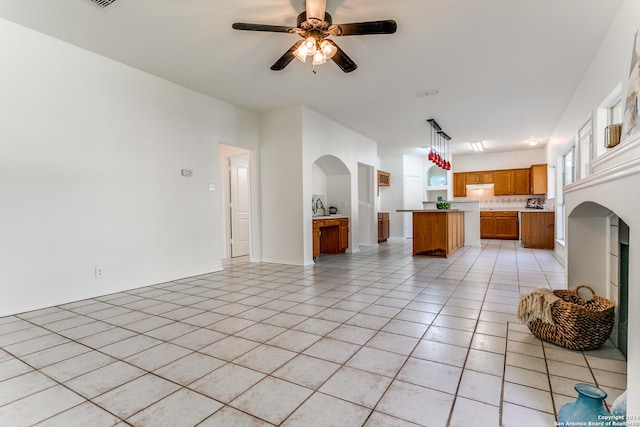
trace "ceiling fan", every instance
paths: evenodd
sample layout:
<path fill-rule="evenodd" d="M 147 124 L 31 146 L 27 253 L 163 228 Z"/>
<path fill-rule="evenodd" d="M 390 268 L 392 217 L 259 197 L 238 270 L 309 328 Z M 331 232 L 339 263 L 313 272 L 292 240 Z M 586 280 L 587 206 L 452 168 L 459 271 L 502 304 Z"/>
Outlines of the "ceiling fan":
<path fill-rule="evenodd" d="M 352 23 L 334 25 L 330 14 L 326 13 L 326 0 L 306 0 L 305 5 L 306 10 L 297 17 L 297 27 L 292 27 L 262 24 L 240 23 L 233 23 L 232 28 L 238 30 L 291 33 L 299 35 L 302 39 L 297 42 L 281 57 L 271 66 L 271 70 L 283 70 L 295 57 L 304 63 L 307 57 L 312 57 L 313 65 L 323 64 L 329 59 L 333 60 L 346 74 L 357 69 L 357 64 L 332 40 L 327 38 L 333 36 L 337 37 L 341 36 L 379 34 L 391 34 L 396 32 L 397 26 L 395 20 L 387 20 Z"/>

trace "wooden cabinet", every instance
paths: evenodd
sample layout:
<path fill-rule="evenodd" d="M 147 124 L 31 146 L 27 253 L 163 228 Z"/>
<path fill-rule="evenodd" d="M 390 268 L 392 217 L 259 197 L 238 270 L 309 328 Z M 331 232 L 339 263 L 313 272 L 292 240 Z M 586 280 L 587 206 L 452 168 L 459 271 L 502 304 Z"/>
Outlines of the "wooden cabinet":
<path fill-rule="evenodd" d="M 438 211 L 413 211 L 413 255 L 424 255 L 436 257 L 447 257 L 464 245 L 464 212 L 449 210 L 442 210 Z"/>
<path fill-rule="evenodd" d="M 331 254 L 344 253 L 348 247 L 348 238 L 349 222 L 348 218 L 326 218 L 321 219 L 314 219 L 312 224 L 313 242 L 313 257 L 314 261 L 320 253 L 329 253 Z"/>
<path fill-rule="evenodd" d="M 493 171 L 486 171 L 482 172 L 471 172 L 465 173 L 466 184 L 490 184 L 494 182 L 494 175 Z"/>
<path fill-rule="evenodd" d="M 531 166 L 530 171 L 530 195 L 545 195 L 547 192 L 547 164 L 537 164 Z"/>
<path fill-rule="evenodd" d="M 480 212 L 480 234 L 482 239 L 488 239 L 495 238 L 495 220 L 493 212 Z"/>
<path fill-rule="evenodd" d="M 453 173 L 453 197 L 466 197 L 466 173 Z"/>
<path fill-rule="evenodd" d="M 555 219 L 555 212 L 522 212 L 521 217 L 522 235 L 521 240 L 522 246 L 527 248 L 550 249 L 554 249 Z"/>
<path fill-rule="evenodd" d="M 480 230 L 481 238 L 486 239 L 510 239 L 517 240 L 519 237 L 518 211 L 492 211 L 490 212 L 484 211 L 480 213 Z"/>
<path fill-rule="evenodd" d="M 378 243 L 385 242 L 389 239 L 389 212 L 378 212 Z"/>
<path fill-rule="evenodd" d="M 501 170 L 493 172 L 494 180 L 494 196 L 507 195 L 528 195 L 530 191 L 529 178 L 530 180 L 530 168 L 524 169 Z"/>

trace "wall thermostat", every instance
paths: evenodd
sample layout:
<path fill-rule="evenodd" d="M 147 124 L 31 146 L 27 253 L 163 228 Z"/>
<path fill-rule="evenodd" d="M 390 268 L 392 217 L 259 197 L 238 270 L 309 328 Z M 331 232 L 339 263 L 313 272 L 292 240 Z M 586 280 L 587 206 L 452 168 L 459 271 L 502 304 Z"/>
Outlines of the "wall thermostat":
<path fill-rule="evenodd" d="M 181 175 L 185 177 L 191 177 L 192 175 L 192 170 L 188 169 L 182 169 L 181 171 Z"/>

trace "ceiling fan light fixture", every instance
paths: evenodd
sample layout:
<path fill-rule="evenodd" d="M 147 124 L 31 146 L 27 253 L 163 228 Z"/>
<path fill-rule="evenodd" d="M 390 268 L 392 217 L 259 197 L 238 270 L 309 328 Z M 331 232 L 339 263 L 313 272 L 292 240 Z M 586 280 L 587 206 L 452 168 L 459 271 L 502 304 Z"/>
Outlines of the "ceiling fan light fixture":
<path fill-rule="evenodd" d="M 320 65 L 326 63 L 327 59 L 326 59 L 323 51 L 322 50 L 318 50 L 314 53 L 313 57 L 313 61 L 312 64 L 315 65 Z"/>
<path fill-rule="evenodd" d="M 312 56 L 316 53 L 317 49 L 317 40 L 313 37 L 309 37 L 307 38 L 306 38 L 302 45 L 303 46 L 305 47 L 308 56 Z"/>
<path fill-rule="evenodd" d="M 327 40 L 323 40 L 320 44 L 320 47 L 326 59 L 330 59 L 335 55 L 337 51 L 337 47 Z"/>
<path fill-rule="evenodd" d="M 304 63 L 306 62 L 306 57 L 308 56 L 309 52 L 305 42 L 302 42 L 299 47 L 293 51 L 293 56 L 301 62 Z"/>

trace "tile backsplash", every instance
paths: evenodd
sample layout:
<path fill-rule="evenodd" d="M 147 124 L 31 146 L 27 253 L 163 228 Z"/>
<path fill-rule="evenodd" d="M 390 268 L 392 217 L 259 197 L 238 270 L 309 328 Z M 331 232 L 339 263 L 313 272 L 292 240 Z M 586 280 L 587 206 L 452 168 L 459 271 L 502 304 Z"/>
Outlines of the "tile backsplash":
<path fill-rule="evenodd" d="M 481 189 L 475 190 L 467 189 L 467 196 L 462 198 L 458 197 L 454 198 L 454 201 L 474 201 L 479 200 L 480 204 L 479 205 L 480 209 L 493 209 L 497 208 L 514 209 L 524 209 L 527 204 L 527 200 L 532 197 L 541 197 L 539 196 L 518 195 L 516 196 L 495 196 L 493 190 L 494 189 Z M 546 210 L 553 210 L 554 206 L 555 206 L 554 199 L 544 199 L 545 207 Z"/>

